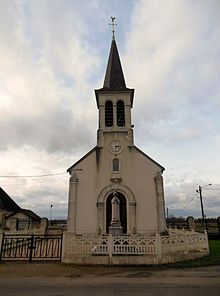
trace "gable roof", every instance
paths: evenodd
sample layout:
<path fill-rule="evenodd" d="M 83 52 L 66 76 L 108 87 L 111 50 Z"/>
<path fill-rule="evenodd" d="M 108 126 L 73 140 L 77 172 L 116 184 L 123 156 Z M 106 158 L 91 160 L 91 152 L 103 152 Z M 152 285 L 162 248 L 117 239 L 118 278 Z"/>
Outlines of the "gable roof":
<path fill-rule="evenodd" d="M 86 154 L 70 167 L 67 170 L 67 172 L 71 173 L 71 170 L 82 161 L 85 159 L 91 154 L 92 154 L 95 150 L 97 154 L 98 152 L 99 149 L 101 149 L 97 146 L 96 146 L 92 149 Z M 150 157 L 141 150 L 138 147 L 134 146 L 134 149 L 138 151 L 140 153 L 145 157 L 155 164 L 160 167 L 163 172 L 166 169 L 157 162 Z"/>
<path fill-rule="evenodd" d="M 21 209 L 20 207 L 20 209 L 7 216 L 8 217 L 5 219 L 9 219 L 8 218 L 13 216 L 18 213 L 20 213 L 20 212 L 25 214 L 26 215 L 30 218 L 33 220 L 31 221 L 37 221 L 41 220 L 40 216 L 39 216 L 32 211 L 27 209 Z"/>
<path fill-rule="evenodd" d="M 20 210 L 20 208 L 6 192 L 0 187 L 0 208 L 1 210 L 10 211 L 15 211 Z"/>
<path fill-rule="evenodd" d="M 67 169 L 67 172 L 71 173 L 71 170 L 88 156 L 98 149 L 100 149 L 96 146 L 93 148 L 86 154 L 75 163 L 73 165 Z"/>
<path fill-rule="evenodd" d="M 161 168 L 162 172 L 163 171 L 166 169 L 157 162 L 150 157 L 141 150 L 136 146 L 133 147 L 145 157 L 147 158 L 152 162 Z"/>

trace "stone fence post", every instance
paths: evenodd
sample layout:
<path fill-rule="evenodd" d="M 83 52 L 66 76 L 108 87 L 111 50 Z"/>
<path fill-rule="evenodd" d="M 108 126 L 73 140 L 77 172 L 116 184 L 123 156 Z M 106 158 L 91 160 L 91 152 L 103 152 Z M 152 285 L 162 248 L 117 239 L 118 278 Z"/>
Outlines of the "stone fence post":
<path fill-rule="evenodd" d="M 156 247 L 156 252 L 158 260 L 158 263 L 160 263 L 162 258 L 162 251 L 161 238 L 160 233 L 156 233 L 156 241 L 155 239 Z"/>
<path fill-rule="evenodd" d="M 42 234 L 46 234 L 48 226 L 48 219 L 47 218 L 43 218 L 41 219 L 40 228 L 40 233 Z"/>
<path fill-rule="evenodd" d="M 183 233 L 184 245 L 184 253 L 187 258 L 188 256 L 188 246 L 187 235 L 187 231 L 186 233 L 185 229 L 183 229 Z"/>
<path fill-rule="evenodd" d="M 187 218 L 187 225 L 189 230 L 195 230 L 195 221 L 194 217 L 190 216 L 188 217 Z"/>
<path fill-rule="evenodd" d="M 109 234 L 108 239 L 108 246 L 109 260 L 110 265 L 112 262 L 113 251 L 114 247 L 113 244 L 113 238 L 112 234 Z"/>

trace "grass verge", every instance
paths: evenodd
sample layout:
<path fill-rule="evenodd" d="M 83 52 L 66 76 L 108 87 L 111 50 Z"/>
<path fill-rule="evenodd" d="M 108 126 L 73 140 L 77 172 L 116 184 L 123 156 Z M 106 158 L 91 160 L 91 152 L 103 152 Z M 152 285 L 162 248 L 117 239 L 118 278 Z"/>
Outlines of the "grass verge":
<path fill-rule="evenodd" d="M 209 244 L 210 254 L 207 256 L 200 258 L 192 260 L 183 261 L 171 264 L 169 264 L 169 267 L 183 268 L 186 267 L 200 267 L 216 265 L 220 265 L 220 240 L 209 240 Z"/>

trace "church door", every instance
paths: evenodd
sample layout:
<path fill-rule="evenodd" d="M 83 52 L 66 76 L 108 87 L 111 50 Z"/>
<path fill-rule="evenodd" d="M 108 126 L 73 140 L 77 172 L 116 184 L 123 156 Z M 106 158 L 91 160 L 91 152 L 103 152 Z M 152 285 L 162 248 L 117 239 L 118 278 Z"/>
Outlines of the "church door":
<path fill-rule="evenodd" d="M 123 229 L 123 234 L 126 234 L 127 232 L 127 210 L 126 199 L 122 193 L 118 192 L 118 197 L 120 201 L 120 219 L 121 225 Z M 109 233 L 109 228 L 112 217 L 112 214 L 111 201 L 113 197 L 113 193 L 109 195 L 106 202 L 106 233 Z"/>

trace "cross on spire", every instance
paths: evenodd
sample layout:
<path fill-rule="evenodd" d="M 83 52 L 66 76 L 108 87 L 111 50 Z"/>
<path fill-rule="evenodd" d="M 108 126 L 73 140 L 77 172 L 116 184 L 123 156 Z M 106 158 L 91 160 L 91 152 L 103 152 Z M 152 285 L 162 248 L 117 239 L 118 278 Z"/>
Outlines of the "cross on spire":
<path fill-rule="evenodd" d="M 108 25 L 112 26 L 113 40 L 115 36 L 114 37 L 115 30 L 115 26 L 117 26 L 117 24 L 115 22 L 115 17 L 111 17 L 112 22 Z"/>

